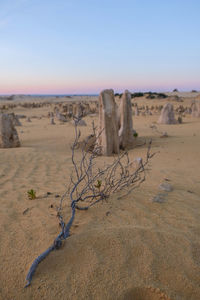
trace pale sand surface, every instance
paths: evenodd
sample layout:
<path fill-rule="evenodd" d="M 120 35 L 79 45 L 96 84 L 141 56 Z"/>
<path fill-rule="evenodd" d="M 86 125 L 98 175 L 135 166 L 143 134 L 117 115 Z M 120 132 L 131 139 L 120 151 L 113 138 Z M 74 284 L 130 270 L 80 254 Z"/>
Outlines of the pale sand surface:
<path fill-rule="evenodd" d="M 152 151 L 157 152 L 150 163 L 145 182 L 128 196 L 118 199 L 118 195 L 114 195 L 105 202 L 99 204 L 86 211 L 77 211 L 70 238 L 65 242 L 61 250 L 52 252 L 38 267 L 30 287 L 23 289 L 28 269 L 35 258 L 50 246 L 60 229 L 54 208 L 50 208 L 50 204 L 59 205 L 59 198 L 55 198 L 56 194 L 62 195 L 66 189 L 72 167 L 70 150 L 74 135 L 73 127 L 70 123 L 51 125 L 49 118 L 33 119 L 30 124 L 21 118 L 22 126 L 17 128 L 22 147 L 13 149 L 0 149 L 0 255 L 1 259 L 0 276 L 0 296 L 1 300 L 36 299 L 111 299 L 157 300 L 161 299 L 200 300 L 200 158 L 200 120 L 187 115 L 181 125 L 156 125 L 160 132 L 167 131 L 169 138 L 161 138 L 159 133 L 151 129 L 150 125 L 158 119 L 157 115 L 146 117 L 142 116 L 134 117 L 134 127 L 139 134 L 140 141 L 153 139 Z M 168 193 L 165 203 L 154 203 L 151 199 L 160 192 L 157 186 L 168 178 L 174 189 Z M 48 115 L 49 107 L 33 109 L 17 108 L 14 112 L 32 116 Z M 83 137 L 91 133 L 92 119 L 97 123 L 97 117 L 87 116 L 85 120 L 89 126 L 80 128 Z M 130 151 L 130 157 L 144 157 L 147 145 Z M 152 105 L 166 102 L 166 100 L 152 100 L 136 99 L 137 103 Z M 32 188 L 36 190 L 38 199 L 28 201 L 26 191 Z M 70 216 L 69 200 L 64 200 L 66 221 Z M 174 103 L 174 106 L 190 104 L 191 100 L 186 98 L 183 103 Z M 108 162 L 113 159 L 100 157 L 99 162 Z M 43 197 L 47 192 L 53 192 L 49 197 Z M 75 152 L 80 158 L 80 149 Z M 28 208 L 27 212 L 22 214 Z"/>

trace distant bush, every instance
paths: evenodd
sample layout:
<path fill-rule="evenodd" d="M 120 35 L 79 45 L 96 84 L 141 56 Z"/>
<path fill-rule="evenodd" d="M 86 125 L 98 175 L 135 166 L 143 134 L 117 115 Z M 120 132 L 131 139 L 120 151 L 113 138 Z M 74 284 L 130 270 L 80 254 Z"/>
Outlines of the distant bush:
<path fill-rule="evenodd" d="M 148 96 L 145 98 L 150 99 L 160 98 L 164 99 L 168 97 L 169 96 L 163 93 L 151 92 L 146 93 L 144 94 Z"/>
<path fill-rule="evenodd" d="M 197 93 L 197 90 L 193 90 L 190 92 L 194 93 Z"/>
<path fill-rule="evenodd" d="M 144 95 L 144 93 L 140 92 L 136 92 L 138 93 L 133 93 L 131 94 L 131 98 L 139 97 L 143 97 Z"/>
<path fill-rule="evenodd" d="M 159 98 L 163 98 L 164 99 L 168 97 L 166 94 L 163 93 L 159 93 L 157 94 Z"/>
<path fill-rule="evenodd" d="M 131 93 L 131 98 L 139 97 L 143 97 L 144 95 L 145 94 L 141 92 L 137 92 L 135 93 Z M 115 97 L 117 97 L 121 98 L 123 94 L 121 93 L 115 93 Z"/>
<path fill-rule="evenodd" d="M 14 100 L 15 96 L 16 95 L 10 95 L 12 96 L 8 96 L 7 99 L 10 100 Z"/>
<path fill-rule="evenodd" d="M 152 93 L 150 94 L 145 98 L 150 99 L 155 99 L 157 97 Z"/>
<path fill-rule="evenodd" d="M 178 89 L 174 89 L 173 92 L 178 92 Z"/>
<path fill-rule="evenodd" d="M 142 97 L 146 95 L 147 97 L 147 99 L 151 99 L 160 98 L 164 99 L 168 97 L 169 96 L 163 93 L 151 92 L 151 91 L 149 92 L 144 92 L 146 93 L 141 92 L 131 93 L 131 97 L 132 99 L 138 97 Z M 115 93 L 115 97 L 119 96 L 117 97 L 121 98 L 123 94 L 117 93 Z"/>
<path fill-rule="evenodd" d="M 117 97 L 121 98 L 123 94 L 121 93 L 115 93 L 114 96 Z"/>

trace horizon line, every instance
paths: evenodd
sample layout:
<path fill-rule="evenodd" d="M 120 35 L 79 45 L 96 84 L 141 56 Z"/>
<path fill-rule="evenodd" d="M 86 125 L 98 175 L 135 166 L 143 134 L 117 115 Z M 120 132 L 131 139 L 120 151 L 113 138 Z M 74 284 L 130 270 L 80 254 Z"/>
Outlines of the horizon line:
<path fill-rule="evenodd" d="M 85 93 L 87 92 L 80 93 L 82 92 L 72 93 L 43 93 L 45 92 L 37 93 L 0 93 L 0 96 L 41 96 L 45 95 L 54 96 L 72 96 L 91 95 L 99 95 L 102 90 L 105 90 L 103 89 L 98 92 L 91 92 Z M 156 90 L 137 90 L 132 91 L 129 89 L 128 88 L 129 92 L 134 93 L 157 93 L 163 92 L 164 93 L 171 93 L 175 92 L 184 93 L 200 93 L 200 90 L 195 89 L 185 90 L 179 89 L 177 88 L 173 90 L 158 89 L 160 90 L 154 89 Z M 124 92 L 118 90 L 113 92 L 115 92 L 115 94 L 120 94 Z"/>

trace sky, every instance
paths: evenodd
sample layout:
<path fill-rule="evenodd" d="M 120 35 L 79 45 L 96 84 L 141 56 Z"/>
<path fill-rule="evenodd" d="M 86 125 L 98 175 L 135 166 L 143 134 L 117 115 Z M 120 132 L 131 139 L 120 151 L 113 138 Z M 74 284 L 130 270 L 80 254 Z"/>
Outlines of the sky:
<path fill-rule="evenodd" d="M 170 91 L 176 88 L 181 91 L 200 90 L 200 0 L 194 0 L 43 0 L 0 0 L 0 94 L 95 94 L 106 88 L 113 88 L 115 92 L 121 92 L 126 89 L 133 91 Z"/>

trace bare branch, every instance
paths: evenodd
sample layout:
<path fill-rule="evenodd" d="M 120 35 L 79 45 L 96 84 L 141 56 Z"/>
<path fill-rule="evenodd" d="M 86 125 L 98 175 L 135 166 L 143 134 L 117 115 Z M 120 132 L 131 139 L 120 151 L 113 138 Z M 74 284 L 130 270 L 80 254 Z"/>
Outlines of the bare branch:
<path fill-rule="evenodd" d="M 113 194 L 126 188 L 126 195 L 146 180 L 146 167 L 150 159 L 155 155 L 150 153 L 152 141 L 150 141 L 147 150 L 145 161 L 140 158 L 135 161 L 130 160 L 128 152 L 123 152 L 116 157 L 112 163 L 99 168 L 97 159 L 99 151 L 98 147 L 94 148 L 94 151 L 90 153 L 86 152 L 82 149 L 82 155 L 81 160 L 77 162 L 75 155 L 75 151 L 79 143 L 81 133 L 77 128 L 80 118 L 74 117 L 75 131 L 75 138 L 71 149 L 73 153 L 71 157 L 74 170 L 75 176 L 71 175 L 69 187 L 68 188 L 61 198 L 57 214 L 61 227 L 61 231 L 54 241 L 52 245 L 37 258 L 33 263 L 26 278 L 28 282 L 26 287 L 30 285 L 37 266 L 50 252 L 58 249 L 61 247 L 63 240 L 67 239 L 70 235 L 70 229 L 74 220 L 76 210 L 86 210 L 98 203 L 109 198 Z M 63 200 L 68 196 L 71 201 L 71 218 L 66 225 L 62 214 Z M 93 134 L 96 135 L 96 128 L 93 122 Z M 97 140 L 101 133 L 101 131 L 96 138 Z"/>

